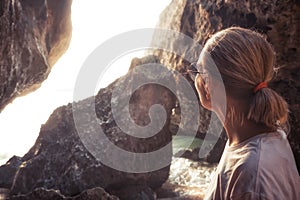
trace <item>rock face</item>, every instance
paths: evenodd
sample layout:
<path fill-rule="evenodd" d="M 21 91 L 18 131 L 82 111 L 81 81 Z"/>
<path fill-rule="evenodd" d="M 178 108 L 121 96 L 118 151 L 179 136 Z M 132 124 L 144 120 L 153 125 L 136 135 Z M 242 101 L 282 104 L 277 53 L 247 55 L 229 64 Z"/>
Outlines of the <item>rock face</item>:
<path fill-rule="evenodd" d="M 47 78 L 51 68 L 61 55 L 67 50 L 71 37 L 71 0 L 39 0 L 35 1 L 27 0 L 3 0 L 0 4 L 0 67 L 0 113 L 5 106 L 18 96 L 24 95 L 38 88 L 42 82 Z"/>
<path fill-rule="evenodd" d="M 15 156 L 10 159 L 9 159 L 5 165 L 0 166 L 0 178 L 1 176 L 0 183 L 0 188 L 10 188 L 13 183 L 14 176 L 16 173 L 18 169 L 22 162 L 20 157 Z"/>
<path fill-rule="evenodd" d="M 15 176 L 11 189 L 11 193 L 15 195 L 28 193 L 38 188 L 52 189 L 59 190 L 63 195 L 70 196 L 74 196 L 87 189 L 97 187 L 102 187 L 108 191 L 119 195 L 126 194 L 122 199 L 133 199 L 134 196 L 138 196 L 140 190 L 144 196 L 147 194 L 152 195 L 148 187 L 157 188 L 161 186 L 168 178 L 172 154 L 171 144 L 166 152 L 156 157 L 155 162 L 168 161 L 167 165 L 161 169 L 151 172 L 138 173 L 124 172 L 114 169 L 103 164 L 103 159 L 111 160 L 118 163 L 118 168 L 123 168 L 130 170 L 128 167 L 136 165 L 135 157 L 130 158 L 119 157 L 110 152 L 109 142 L 129 152 L 142 153 L 152 152 L 157 150 L 171 142 L 172 135 L 168 128 L 170 115 L 175 101 L 173 93 L 164 87 L 156 84 L 150 84 L 142 86 L 135 90 L 134 87 L 135 80 L 154 80 L 158 78 L 167 81 L 172 81 L 172 75 L 163 73 L 157 74 L 150 73 L 146 69 L 139 72 L 132 69 L 130 73 L 125 77 L 123 77 L 123 83 L 117 80 L 105 89 L 101 89 L 96 96 L 56 109 L 45 124 L 41 128 L 40 134 L 35 144 L 25 156 L 21 160 L 22 162 Z M 118 115 L 121 115 L 126 109 L 126 101 L 122 95 L 112 96 L 113 92 L 116 88 L 120 89 L 125 94 L 130 94 L 133 92 L 129 102 L 129 111 L 132 119 L 140 126 L 144 126 L 150 123 L 149 112 L 150 107 L 155 104 L 159 104 L 163 106 L 165 110 L 166 122 L 157 134 L 148 138 L 136 138 L 124 133 L 118 126 L 115 120 L 118 116 L 113 116 L 111 102 L 115 102 L 118 110 Z M 97 147 L 96 151 L 88 151 L 86 146 L 84 146 L 82 137 L 89 138 L 93 138 L 91 142 Z M 95 124 L 100 126 L 105 134 L 104 138 L 96 141 L 98 133 Z M 135 188 L 133 196 L 129 192 L 121 192 L 125 185 L 128 190 L 128 187 Z M 81 122 L 74 120 L 76 112 L 80 113 Z M 93 119 L 93 114 L 88 112 L 89 108 L 94 108 L 96 119 Z M 164 120 L 159 117 L 162 115 L 153 115 L 152 120 Z M 136 63 L 142 64 L 149 61 L 148 57 Z M 102 160 L 98 159 L 97 153 L 102 154 L 106 157 L 101 157 Z M 152 165 L 146 160 L 141 161 L 147 166 Z M 80 136 L 78 132 L 83 130 L 85 135 Z M 158 60 L 154 57 L 150 59 L 152 63 Z M 126 116 L 120 116 L 122 120 L 127 120 Z M 91 104 L 95 101 L 95 107 Z M 8 185 L 0 185 L 1 188 Z M 73 111 L 76 106 L 77 111 Z M 114 160 L 117 156 L 119 160 Z"/>
<path fill-rule="evenodd" d="M 300 6 L 298 1 L 288 1 L 278 0 L 274 1 L 242 0 L 237 1 L 235 0 L 214 0 L 210 1 L 206 0 L 196 0 L 192 1 L 186 0 L 173 0 L 171 4 L 167 7 L 161 15 L 158 27 L 178 31 L 187 35 L 197 41 L 203 46 L 208 38 L 216 32 L 225 28 L 236 25 L 247 28 L 253 28 L 265 34 L 274 47 L 277 57 L 277 64 L 280 69 L 273 82 L 270 83 L 271 87 L 282 95 L 288 102 L 290 106 L 290 117 L 291 131 L 289 136 L 289 140 L 291 145 L 300 171 L 300 114 L 300 99 L 298 98 L 300 94 L 300 83 L 299 79 L 300 71 L 300 58 L 299 54 L 300 50 Z M 149 52 L 160 57 L 162 63 L 183 72 L 189 63 L 179 57 L 167 52 L 158 50 Z M 153 39 L 156 43 L 157 40 L 170 46 L 170 48 L 180 48 L 179 42 L 173 38 L 157 37 Z M 201 111 L 202 124 L 208 124 L 209 118 L 205 111 Z M 196 62 L 200 51 L 194 50 L 195 60 Z M 200 128 L 205 130 L 205 126 Z"/>
<path fill-rule="evenodd" d="M 96 200 L 94 199 L 101 200 L 120 200 L 117 197 L 110 195 L 101 188 L 97 187 L 92 189 L 87 190 L 76 196 L 72 197 L 66 197 L 63 195 L 59 193 L 61 192 L 54 190 L 48 190 L 43 188 L 39 188 L 28 194 L 24 195 L 16 195 L 9 198 L 12 200 L 62 200 Z"/>
<path fill-rule="evenodd" d="M 147 52 L 152 55 L 143 59 L 135 59 L 129 73 L 106 88 L 100 90 L 97 95 L 56 109 L 42 128 L 36 143 L 24 157 L 20 159 L 15 158 L 0 168 L 0 187 L 9 188 L 14 199 L 44 199 L 48 198 L 63 199 L 88 199 L 104 193 L 107 199 L 111 198 L 101 188 L 123 199 L 155 199 L 155 195 L 152 189 L 158 188 L 167 180 L 169 173 L 169 165 L 151 172 L 135 173 L 133 169 L 137 162 L 144 160 L 136 156 L 125 158 L 111 151 L 110 143 L 124 150 L 133 154 L 154 152 L 163 147 L 171 141 L 172 133 L 183 127 L 175 124 L 170 132 L 171 110 L 175 108 L 174 113 L 180 116 L 180 107 L 174 94 L 164 86 L 154 84 L 150 84 L 135 88 L 134 84 L 140 80 L 153 80 L 161 79 L 171 83 L 175 87 L 181 84 L 173 80 L 173 76 L 168 73 L 154 73 L 145 69 L 141 72 L 135 71 L 136 65 L 161 63 L 183 73 L 189 63 L 181 57 L 171 53 L 158 50 Z M 214 0 L 173 0 L 162 14 L 158 27 L 175 30 L 184 33 L 203 45 L 209 36 L 219 30 L 234 25 L 245 27 L 252 27 L 266 34 L 277 52 L 278 65 L 280 70 L 271 86 L 285 97 L 291 105 L 291 129 L 290 140 L 299 165 L 299 134 L 300 130 L 299 119 L 299 100 L 295 97 L 299 96 L 299 37 L 299 5 L 294 1 L 254 1 L 244 0 L 237 1 L 229 0 L 224 1 Z M 56 14 L 54 10 L 59 9 L 68 10 L 69 1 L 51 0 L 32 3 L 28 0 L 22 1 L 5 1 L 0 4 L 1 27 L 9 27 L 1 31 L 1 38 L 12 38 L 8 44 L 3 39 L 1 45 L 2 52 L 1 56 L 7 55 L 7 58 L 0 58 L 1 66 L 1 105 L 0 109 L 19 93 L 25 92 L 45 78 L 50 68 L 62 52 L 69 40 L 67 36 L 59 32 L 64 29 L 68 29 L 68 19 L 61 15 L 62 11 Z M 127 135 L 128 131 L 141 135 L 148 134 L 147 129 L 142 129 L 153 122 L 158 122 L 167 120 L 154 136 L 147 138 L 138 138 Z M 200 112 L 201 120 L 198 133 L 199 138 L 204 136 L 211 116 L 210 112 L 201 107 Z M 172 38 L 159 37 L 157 34 L 153 41 L 163 43 L 172 49 L 180 48 L 180 43 Z M 226 140 L 222 137 L 218 145 L 210 155 L 212 161 L 216 162 L 221 153 L 220 149 Z M 172 150 L 167 147 L 166 154 L 157 155 L 155 162 L 171 162 Z M 130 119 L 142 128 L 135 129 L 129 124 L 126 130 L 120 128 L 117 119 L 124 123 L 131 123 Z M 149 108 L 155 104 L 163 105 L 165 112 L 155 116 L 157 110 Z M 35 27 L 26 29 L 21 33 L 15 24 L 22 24 L 25 28 L 29 23 Z M 186 49 L 194 54 L 194 62 L 198 59 L 200 49 Z M 27 19 L 18 17 L 20 14 L 32 16 Z M 50 26 L 57 26 L 57 30 L 51 33 Z M 145 160 L 143 169 L 152 164 Z M 132 94 L 127 105 L 126 94 Z M 184 104 L 190 105 L 190 100 L 186 97 Z M 104 136 L 100 135 L 99 127 L 104 132 Z M 112 108 L 116 108 L 119 112 L 113 113 Z M 19 66 L 34 66 L 23 69 Z M 118 95 L 114 96 L 114 91 L 118 91 Z M 192 117 L 186 121 L 196 120 Z M 120 80 L 126 81 L 120 85 Z M 33 72 L 31 76 L 24 76 Z M 55 23 L 59 16 L 60 21 Z M 16 39 L 23 37 L 20 41 Z"/>

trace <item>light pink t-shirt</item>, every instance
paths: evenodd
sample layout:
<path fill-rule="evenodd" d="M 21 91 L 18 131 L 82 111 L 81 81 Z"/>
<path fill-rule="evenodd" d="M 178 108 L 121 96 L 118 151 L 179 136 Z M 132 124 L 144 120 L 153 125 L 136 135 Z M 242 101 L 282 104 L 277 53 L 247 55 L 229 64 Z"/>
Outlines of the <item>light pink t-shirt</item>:
<path fill-rule="evenodd" d="M 289 144 L 286 138 L 286 135 L 281 129 L 276 132 L 261 134 L 251 138 L 237 145 L 229 147 L 227 143 L 213 179 L 205 197 L 205 200 L 274 200 L 300 200 L 300 179 L 292 152 Z"/>

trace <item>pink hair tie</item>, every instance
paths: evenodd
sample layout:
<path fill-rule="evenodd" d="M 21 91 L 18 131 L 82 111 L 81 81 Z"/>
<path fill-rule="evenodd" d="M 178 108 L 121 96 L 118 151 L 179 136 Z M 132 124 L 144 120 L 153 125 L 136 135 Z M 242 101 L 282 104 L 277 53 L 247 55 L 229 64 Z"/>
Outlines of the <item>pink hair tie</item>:
<path fill-rule="evenodd" d="M 253 90 L 254 94 L 255 93 L 264 88 L 267 88 L 268 86 L 267 82 L 262 82 L 258 84 Z"/>

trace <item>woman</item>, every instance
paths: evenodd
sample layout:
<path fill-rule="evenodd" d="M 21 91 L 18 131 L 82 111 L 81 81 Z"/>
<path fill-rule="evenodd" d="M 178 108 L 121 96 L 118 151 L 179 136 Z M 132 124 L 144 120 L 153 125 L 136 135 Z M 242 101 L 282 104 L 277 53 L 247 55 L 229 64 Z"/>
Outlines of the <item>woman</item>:
<path fill-rule="evenodd" d="M 209 189 L 205 199 L 225 200 L 229 199 L 238 200 L 258 199 L 279 200 L 300 200 L 300 181 L 294 158 L 284 130 L 286 126 L 288 117 L 288 106 L 285 100 L 266 84 L 273 78 L 275 54 L 271 46 L 260 34 L 250 30 L 237 27 L 232 27 L 219 32 L 214 35 L 209 39 L 204 47 L 198 62 L 195 80 L 195 84 L 202 106 L 216 113 L 227 132 L 228 140 L 214 178 Z M 224 102 L 218 102 L 218 98 L 212 103 L 212 95 L 217 95 L 222 86 L 226 89 L 226 110 L 224 114 Z M 218 79 L 209 60 L 213 61 L 223 81 Z"/>

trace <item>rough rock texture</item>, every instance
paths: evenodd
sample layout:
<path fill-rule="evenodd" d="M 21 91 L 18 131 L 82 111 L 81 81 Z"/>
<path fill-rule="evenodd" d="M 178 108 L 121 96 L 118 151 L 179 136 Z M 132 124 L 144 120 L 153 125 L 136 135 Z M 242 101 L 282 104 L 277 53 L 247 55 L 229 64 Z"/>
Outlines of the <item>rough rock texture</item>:
<path fill-rule="evenodd" d="M 51 197 L 59 199 L 64 196 L 75 196 L 90 188 L 100 187 L 122 199 L 155 199 L 155 194 L 152 190 L 162 185 L 169 176 L 169 166 L 157 171 L 149 173 L 131 173 L 121 172 L 106 166 L 96 159 L 97 155 L 89 152 L 80 139 L 78 133 L 79 126 L 75 126 L 73 107 L 83 114 L 81 121 L 87 123 L 81 125 L 85 131 L 87 138 L 96 132 L 95 124 L 100 125 L 108 139 L 117 146 L 128 151 L 142 153 L 154 151 L 169 143 L 171 139 L 170 122 L 171 110 L 175 108 L 173 113 L 180 114 L 180 105 L 176 105 L 176 97 L 168 90 L 162 86 L 151 84 L 143 86 L 133 93 L 129 105 L 130 118 L 132 118 L 137 125 L 144 126 L 150 123 L 149 112 L 150 105 L 159 104 L 165 107 L 167 122 L 156 136 L 145 139 L 134 138 L 126 134 L 117 125 L 111 112 L 112 102 L 117 102 L 118 114 L 125 114 L 125 103 L 122 95 L 112 98 L 112 91 L 119 87 L 126 94 L 134 91 L 133 80 L 137 79 L 142 80 L 148 78 L 153 79 L 162 78 L 169 80 L 169 75 L 159 73 L 153 74 L 146 72 L 142 74 L 128 73 L 127 84 L 118 85 L 118 80 L 106 88 L 99 91 L 95 98 L 95 110 L 98 121 L 86 112 L 92 105 L 93 97 L 59 108 L 53 112 L 46 124 L 42 126 L 40 134 L 35 144 L 28 153 L 15 164 L 11 162 L 0 168 L 1 187 L 11 188 L 11 193 L 15 195 L 29 193 L 25 198 L 33 200 L 35 194 L 40 199 L 44 198 L 43 194 L 48 194 L 45 198 Z M 158 26 L 164 28 L 179 31 L 193 38 L 202 45 L 210 35 L 221 29 L 234 25 L 239 25 L 243 27 L 252 27 L 266 34 L 277 52 L 278 64 L 281 69 L 271 86 L 285 97 L 291 105 L 291 131 L 290 140 L 299 164 L 299 134 L 300 130 L 299 101 L 299 58 L 299 5 L 294 1 L 279 1 L 219 0 L 174 0 L 163 13 Z M 134 65 L 148 63 L 162 63 L 179 71 L 184 72 L 188 62 L 180 57 L 170 53 L 161 51 L 148 51 L 158 57 L 152 56 L 139 60 L 134 60 L 130 71 L 135 69 Z M 200 109 L 201 119 L 198 137 L 204 137 L 211 114 L 202 108 Z M 99 154 L 104 153 L 106 159 L 115 158 L 115 156 L 110 154 L 108 145 L 106 141 L 95 140 L 93 145 Z M 47 70 L 52 61 L 48 48 L 44 49 L 43 43 L 47 44 L 47 36 L 35 30 L 34 34 L 44 35 L 38 41 L 40 42 L 39 49 L 48 60 Z M 19 8 L 25 5 L 29 5 L 29 1 L 11 1 L 11 4 L 1 3 L 0 10 L 6 8 Z M 157 37 L 153 39 L 175 49 L 181 46 L 171 38 Z M 62 1 L 52 1 L 37 1 L 41 7 L 32 6 L 32 13 L 36 7 L 41 9 L 39 13 L 43 13 L 44 3 L 56 5 L 60 8 L 64 8 Z M 135 164 L 135 160 L 111 160 L 126 168 Z M 1 70 L 1 81 L 11 78 L 2 79 L 7 71 L 12 75 L 17 76 L 19 68 L 14 67 L 15 71 Z M 13 178 L 2 179 L 5 175 L 3 170 L 9 169 L 13 174 L 17 167 L 17 171 Z M 10 66 L 20 62 L 22 55 L 28 58 L 31 57 L 16 53 L 18 57 L 14 62 L 9 59 Z M 217 145 L 216 154 L 211 153 L 214 162 L 218 159 L 221 145 Z M 157 157 L 158 161 L 171 159 L 171 148 L 165 157 Z M 38 60 L 46 61 L 38 56 L 33 56 L 38 67 Z M 196 50 L 193 54 L 196 62 L 200 51 Z M 36 40 L 28 38 L 28 45 L 33 45 Z M 8 53 L 13 45 L 3 45 Z M 176 132 L 179 127 L 173 124 L 172 131 Z M 14 31 L 13 37 L 17 37 L 18 31 Z M 185 103 L 190 104 L 189 99 L 185 99 Z M 10 29 L 6 29 L 3 33 L 7 34 Z M 7 89 L 2 91 L 14 91 L 14 89 Z M 12 19 L 18 15 L 12 14 Z M 1 101 L 7 99 L 1 96 Z M 9 22 L 4 21 L 7 25 L 9 28 Z M 160 118 L 153 118 L 153 120 L 160 120 Z M 17 80 L 23 80 L 19 76 Z M 120 118 L 126 121 L 126 117 Z M 174 86 L 181 84 L 177 82 Z M 1 16 L 6 16 L 0 12 Z M 192 116 L 190 120 L 195 120 Z M 190 130 L 186 130 L 187 135 Z"/>
<path fill-rule="evenodd" d="M 42 188 L 40 188 L 36 189 L 28 194 L 24 195 L 19 195 L 11 196 L 10 199 L 13 200 L 120 200 L 117 197 L 110 195 L 101 188 L 97 187 L 96 188 L 90 189 L 84 191 L 80 194 L 76 196 L 72 197 L 67 197 L 61 194 L 60 193 L 59 191 L 55 190 L 49 190 Z"/>
<path fill-rule="evenodd" d="M 5 106 L 18 96 L 24 95 L 38 88 L 43 81 L 47 78 L 51 68 L 61 55 L 67 50 L 71 37 L 71 0 L 38 0 L 34 1 L 28 0 L 2 0 L 0 3 L 0 89 L 0 113 Z"/>
<path fill-rule="evenodd" d="M 58 190 L 64 195 L 70 196 L 74 196 L 87 189 L 95 187 L 101 187 L 108 191 L 116 192 L 118 195 L 127 194 L 121 199 L 133 199 L 138 196 L 149 195 L 148 198 L 153 199 L 153 193 L 150 192 L 148 187 L 157 188 L 161 186 L 168 178 L 172 154 L 171 144 L 164 155 L 159 155 L 154 162 L 166 161 L 170 164 L 163 168 L 149 173 L 128 173 L 119 171 L 106 166 L 96 159 L 97 154 L 93 154 L 87 150 L 80 139 L 78 132 L 82 126 L 86 138 L 92 137 L 96 147 L 100 147 L 96 151 L 104 154 L 106 159 L 118 162 L 120 166 L 124 165 L 125 169 L 135 164 L 135 160 L 126 160 L 126 158 L 117 158 L 120 160 L 115 160 L 117 155 L 111 155 L 108 143 L 104 138 L 97 140 L 97 131 L 95 124 L 100 125 L 107 138 L 117 146 L 130 152 L 143 153 L 154 151 L 170 143 L 172 136 L 168 128 L 171 110 L 175 105 L 173 104 L 175 96 L 169 90 L 162 86 L 155 84 L 144 85 L 135 90 L 134 87 L 135 80 L 155 80 L 158 78 L 170 82 L 171 74 L 153 74 L 143 69 L 141 73 L 132 69 L 130 73 L 125 77 L 123 84 L 119 85 L 117 80 L 106 88 L 100 90 L 93 100 L 93 97 L 56 109 L 45 124 L 41 128 L 41 132 L 35 144 L 25 156 L 21 160 L 22 162 L 15 176 L 11 189 L 11 193 L 15 195 L 28 193 L 37 188 L 53 189 Z M 129 94 L 133 93 L 129 102 L 129 111 L 132 119 L 140 126 L 144 126 L 150 123 L 149 112 L 150 107 L 155 104 L 159 104 L 164 107 L 166 116 L 166 122 L 163 127 L 157 134 L 149 138 L 143 139 L 133 137 L 124 133 L 117 125 L 115 121 L 117 116 L 113 116 L 111 102 L 117 102 L 118 115 L 123 114 L 126 106 L 126 102 L 121 95 L 112 98 L 112 92 L 117 88 L 121 88 L 124 94 Z M 72 108 L 76 108 L 82 119 L 82 124 L 75 125 Z M 146 63 L 150 60 L 152 63 L 158 60 L 154 57 L 149 57 L 137 62 L 141 64 Z M 137 188 L 133 186 L 137 184 L 140 189 L 131 189 L 126 192 L 120 191 L 125 187 Z M 94 108 L 97 118 L 93 118 L 93 115 L 87 111 L 90 107 Z M 156 116 L 152 120 L 161 120 L 160 115 Z M 120 118 L 127 121 L 126 114 Z M 0 186 L 5 188 L 10 182 Z M 95 99 L 95 108 L 91 104 Z M 135 194 L 130 195 L 130 190 Z M 144 165 L 150 165 L 145 161 Z"/>
<path fill-rule="evenodd" d="M 22 162 L 20 157 L 14 156 L 10 159 L 9 159 L 5 165 L 0 166 L 0 189 L 1 187 L 6 188 L 10 188 L 13 182 L 13 179 L 15 174 Z"/>
<path fill-rule="evenodd" d="M 124 185 L 120 190 L 116 190 L 110 191 L 111 194 L 121 197 L 121 199 L 136 200 L 156 200 L 157 198 L 156 192 L 155 192 L 150 188 L 146 186 L 142 185 L 128 185 L 130 186 Z"/>
<path fill-rule="evenodd" d="M 274 1 L 244 0 L 173 0 L 171 4 L 167 7 L 161 15 L 158 27 L 178 31 L 189 36 L 203 46 L 206 40 L 214 33 L 227 27 L 235 25 L 248 28 L 253 28 L 265 34 L 274 47 L 277 54 L 277 64 L 280 69 L 274 81 L 270 84 L 272 88 L 279 92 L 289 103 L 291 112 L 290 117 L 291 131 L 289 139 L 300 171 L 300 114 L 300 98 L 300 83 L 299 79 L 300 71 L 300 8 L 299 1 L 294 0 L 288 1 L 278 0 Z M 189 63 L 181 58 L 170 53 L 156 50 L 149 53 L 159 56 L 161 58 L 161 62 L 176 69 L 182 73 Z M 154 41 L 159 40 L 172 48 L 180 48 L 180 46 L 174 38 L 156 37 Z M 203 124 L 207 124 L 208 116 L 205 112 L 201 111 Z M 199 51 L 194 51 L 195 61 L 198 59 Z"/>

